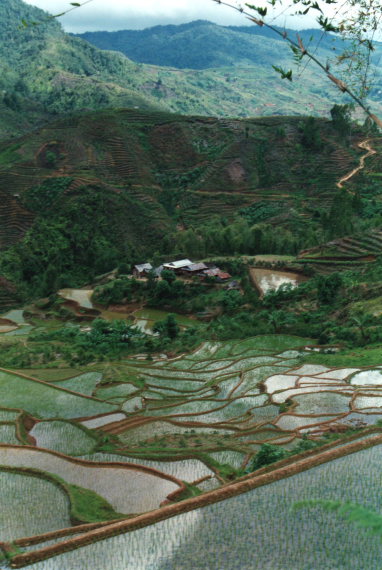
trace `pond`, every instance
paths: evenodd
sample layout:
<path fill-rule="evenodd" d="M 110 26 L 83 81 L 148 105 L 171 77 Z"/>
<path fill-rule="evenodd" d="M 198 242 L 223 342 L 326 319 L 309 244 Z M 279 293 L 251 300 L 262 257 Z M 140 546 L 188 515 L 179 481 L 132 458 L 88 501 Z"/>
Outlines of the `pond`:
<path fill-rule="evenodd" d="M 307 277 L 298 273 L 283 271 L 278 271 L 271 269 L 251 268 L 250 273 L 252 280 L 262 296 L 263 296 L 271 290 L 276 290 L 285 284 L 290 284 L 294 287 L 307 280 Z"/>
<path fill-rule="evenodd" d="M 158 321 L 163 320 L 170 314 L 174 314 L 177 322 L 179 325 L 187 327 L 188 326 L 196 326 L 200 323 L 198 321 L 192 318 L 187 316 L 160 310 L 148 308 L 144 308 L 138 310 L 133 313 L 133 316 L 138 319 L 145 320 L 154 321 L 154 322 Z"/>
<path fill-rule="evenodd" d="M 174 314 L 176 321 L 181 328 L 195 326 L 199 326 L 200 322 L 190 317 L 178 314 L 160 310 L 148 308 L 144 308 L 135 311 L 132 315 L 135 318 L 134 323 L 141 331 L 147 334 L 151 334 L 153 325 L 158 321 L 166 319 L 169 314 Z"/>
<path fill-rule="evenodd" d="M 75 301 L 80 306 L 84 308 L 91 309 L 94 307 L 91 301 L 91 297 L 93 293 L 93 289 L 77 289 L 65 288 L 67 289 L 62 289 L 57 293 L 66 300 Z"/>
<path fill-rule="evenodd" d="M 25 324 L 26 322 L 23 315 L 24 311 L 23 309 L 13 309 L 2 315 L 1 314 L 1 318 L 6 319 L 12 321 L 17 324 Z"/>
<path fill-rule="evenodd" d="M 4 314 L 0 316 L 0 320 L 4 319 L 0 327 L 0 334 L 6 336 L 21 335 L 28 334 L 33 327 L 26 322 L 24 316 L 24 309 L 13 309 Z"/>

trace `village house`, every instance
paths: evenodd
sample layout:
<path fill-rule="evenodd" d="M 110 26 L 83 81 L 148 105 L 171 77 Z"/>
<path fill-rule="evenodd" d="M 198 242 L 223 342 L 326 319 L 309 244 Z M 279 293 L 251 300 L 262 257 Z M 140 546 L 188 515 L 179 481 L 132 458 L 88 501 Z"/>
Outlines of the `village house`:
<path fill-rule="evenodd" d="M 189 258 L 168 262 L 154 269 L 151 263 L 146 263 L 135 265 L 133 271 L 133 276 L 140 278 L 147 278 L 150 271 L 157 278 L 159 278 L 163 270 L 168 270 L 173 271 L 176 275 L 186 277 L 195 276 L 195 275 L 202 279 L 206 277 L 214 277 L 216 281 L 221 283 L 231 279 L 231 275 L 212 264 L 206 264 L 202 262 L 194 263 Z"/>
<path fill-rule="evenodd" d="M 231 279 L 232 276 L 227 272 L 222 271 L 220 268 L 216 267 L 205 270 L 203 273 L 203 276 L 214 277 L 216 278 L 216 281 L 221 282 Z"/>
<path fill-rule="evenodd" d="M 182 268 L 181 272 L 185 275 L 189 276 L 201 274 L 203 272 L 208 269 L 207 265 L 203 263 L 191 263 L 191 264 Z"/>
<path fill-rule="evenodd" d="M 150 263 L 145 263 L 143 264 L 135 265 L 133 269 L 133 275 L 138 278 L 147 277 L 148 273 L 154 269 Z"/>
<path fill-rule="evenodd" d="M 177 274 L 181 273 L 184 268 L 193 264 L 192 260 L 187 259 L 183 259 L 181 260 L 175 261 L 163 264 L 163 269 L 168 270 L 174 271 Z"/>

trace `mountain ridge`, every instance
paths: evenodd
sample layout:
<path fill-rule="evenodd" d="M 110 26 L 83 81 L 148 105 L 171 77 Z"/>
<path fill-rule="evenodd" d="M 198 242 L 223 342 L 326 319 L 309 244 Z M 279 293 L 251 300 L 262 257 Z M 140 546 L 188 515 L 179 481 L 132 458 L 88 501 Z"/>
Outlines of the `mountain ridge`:
<path fill-rule="evenodd" d="M 3 0 L 0 6 L 0 24 L 4 30 L 0 40 L 0 64 L 3 70 L 0 80 L 0 138 L 9 139 L 37 127 L 57 116 L 106 108 L 135 108 L 193 115 L 237 117 L 303 114 L 327 115 L 333 103 L 344 101 L 334 87 L 319 81 L 319 74 L 310 65 L 304 72 L 304 82 L 282 82 L 270 65 L 277 51 L 279 65 L 290 65 L 289 53 L 280 49 L 268 54 L 267 65 L 255 66 L 245 65 L 196 70 L 170 68 L 134 62 L 122 54 L 99 50 L 82 39 L 65 34 L 57 21 L 53 19 L 36 26 L 21 26 L 22 19 L 29 23 L 43 18 L 45 13 L 27 5 L 20 0 Z M 265 40 L 259 36 L 254 39 L 261 44 Z M 214 30 L 222 33 L 221 28 L 214 26 Z"/>
<path fill-rule="evenodd" d="M 270 65 L 278 60 L 290 59 L 288 47 L 283 40 L 268 28 L 255 26 L 223 26 L 204 20 L 197 20 L 185 24 L 173 25 L 160 25 L 140 30 L 98 31 L 74 34 L 101 49 L 119 51 L 136 62 L 187 69 L 203 69 L 242 64 Z M 333 34 L 322 34 L 317 28 L 297 31 L 307 46 L 313 39 L 318 45 L 321 57 L 328 57 L 330 51 L 341 43 Z M 297 30 L 276 28 L 281 33 L 285 32 L 292 37 L 296 36 Z M 266 46 L 261 45 L 265 40 Z"/>

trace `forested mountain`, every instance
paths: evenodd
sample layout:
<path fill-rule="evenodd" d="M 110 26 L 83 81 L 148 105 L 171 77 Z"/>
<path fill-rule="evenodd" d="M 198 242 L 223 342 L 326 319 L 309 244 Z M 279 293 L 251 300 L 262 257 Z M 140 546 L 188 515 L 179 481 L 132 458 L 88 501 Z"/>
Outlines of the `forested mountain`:
<path fill-rule="evenodd" d="M 77 35 L 101 49 L 118 51 L 137 62 L 174 67 L 181 69 L 202 69 L 232 66 L 268 66 L 287 58 L 288 51 L 283 40 L 271 30 L 257 26 L 227 27 L 200 20 L 189 23 L 178 25 L 157 26 L 141 30 L 124 30 L 109 32 L 104 31 L 88 32 Z M 321 58 L 329 58 L 338 42 L 333 34 L 324 35 L 318 30 L 307 30 L 299 32 L 305 44 L 318 44 L 318 52 Z M 294 30 L 287 30 L 291 36 L 295 35 Z"/>
<path fill-rule="evenodd" d="M 238 46 L 242 45 L 242 61 L 245 65 L 196 70 L 177 69 L 133 62 L 122 54 L 102 51 L 83 40 L 64 33 L 58 22 L 53 19 L 48 20 L 45 13 L 18 0 L 3 0 L 0 5 L 0 63 L 2 67 L 0 82 L 0 137 L 4 139 L 19 134 L 55 116 L 74 112 L 117 107 L 152 109 L 193 115 L 218 116 L 255 116 L 281 114 L 327 114 L 334 102 L 343 100 L 334 86 L 330 85 L 310 65 L 304 70 L 303 81 L 283 82 L 270 65 L 276 55 L 278 65 L 290 66 L 291 54 L 274 39 L 268 46 L 269 39 L 244 30 L 239 33 Z M 199 39 L 204 35 L 210 44 L 209 35 L 212 30 L 217 53 L 205 49 L 210 61 L 224 63 L 238 33 L 203 22 L 197 24 Z M 261 65 L 248 64 L 251 52 L 258 52 Z M 195 26 L 185 25 L 185 34 L 188 39 Z M 181 51 L 177 42 L 171 47 L 175 51 Z M 216 38 L 220 34 L 226 51 Z M 200 51 L 194 56 L 200 59 Z"/>
<path fill-rule="evenodd" d="M 137 62 L 174 67 L 179 69 L 210 70 L 214 73 L 225 72 L 226 76 L 232 74 L 243 93 L 249 87 L 256 91 L 255 83 L 251 80 L 255 75 L 260 81 L 264 78 L 270 79 L 269 72 L 273 65 L 293 69 L 294 80 L 301 90 L 298 95 L 294 88 L 270 84 L 279 94 L 276 104 L 273 114 L 280 112 L 285 115 L 285 91 L 289 91 L 292 113 L 301 114 L 301 100 L 311 100 L 313 104 L 310 111 L 317 115 L 316 97 L 336 99 L 338 94 L 332 90 L 325 75 L 321 72 L 317 73 L 314 64 L 306 59 L 302 61 L 301 67 L 296 66 L 288 45 L 275 31 L 263 26 L 222 26 L 206 21 L 200 20 L 189 23 L 178 25 L 157 26 L 141 30 L 123 30 L 111 32 L 100 31 L 83 33 L 78 35 L 101 49 L 118 51 Z M 303 45 L 338 76 L 349 82 L 349 69 L 344 59 L 336 60 L 339 54 L 345 52 L 350 56 L 355 46 L 331 33 L 324 33 L 319 29 L 294 30 L 276 27 L 274 29 L 281 33 L 287 33 L 289 38 L 297 42 L 297 32 Z M 381 99 L 382 87 L 380 65 L 382 54 L 382 43 L 375 41 L 371 59 L 373 80 L 370 89 L 369 96 L 375 106 Z M 350 81 L 357 83 L 357 70 L 354 64 L 352 70 L 353 77 Z M 244 67 L 247 77 L 248 84 L 243 83 L 241 71 Z M 264 115 L 264 109 L 259 112 Z M 321 113 L 325 106 L 321 107 Z"/>
<path fill-rule="evenodd" d="M 0 133 L 3 138 L 24 130 L 39 120 L 45 119 L 50 116 L 85 109 L 109 106 L 131 106 L 138 105 L 144 108 L 155 107 L 155 100 L 149 96 L 140 95 L 136 89 L 130 89 L 128 76 L 132 75 L 136 66 L 123 56 L 104 53 L 89 45 L 64 33 L 58 21 L 48 18 L 46 13 L 19 0 L 3 0 L 0 5 L 0 24 L 2 32 L 0 38 L 0 61 L 2 69 L 0 80 L 0 93 L 1 117 Z M 119 77 L 121 85 L 114 83 Z"/>

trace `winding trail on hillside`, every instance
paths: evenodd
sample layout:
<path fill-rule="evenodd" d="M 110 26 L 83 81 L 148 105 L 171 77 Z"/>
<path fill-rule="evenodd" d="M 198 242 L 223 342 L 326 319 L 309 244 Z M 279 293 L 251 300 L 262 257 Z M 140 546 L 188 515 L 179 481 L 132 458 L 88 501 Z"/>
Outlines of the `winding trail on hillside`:
<path fill-rule="evenodd" d="M 365 167 L 365 160 L 370 156 L 377 154 L 376 150 L 372 148 L 370 143 L 372 139 L 366 139 L 362 141 L 356 146 L 362 149 L 367 150 L 366 154 L 365 154 L 360 157 L 360 161 L 359 166 L 355 168 L 349 173 L 343 177 L 337 182 L 336 186 L 339 188 L 343 188 L 345 182 L 349 180 Z"/>

